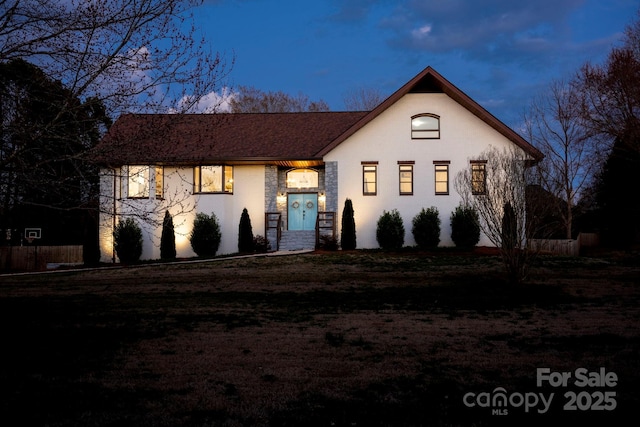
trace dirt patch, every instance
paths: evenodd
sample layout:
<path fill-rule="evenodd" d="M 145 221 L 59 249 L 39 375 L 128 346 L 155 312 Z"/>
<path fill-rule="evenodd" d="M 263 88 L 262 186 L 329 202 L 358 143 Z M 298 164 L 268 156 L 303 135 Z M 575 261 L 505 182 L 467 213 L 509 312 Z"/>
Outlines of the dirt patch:
<path fill-rule="evenodd" d="M 356 252 L 320 253 L 288 257 L 231 259 L 199 264 L 165 265 L 1 278 L 0 290 L 1 333 L 4 338 L 0 376 L 0 410 L 9 419 L 22 419 L 25 425 L 249 426 L 348 425 L 412 426 L 533 425 L 561 421 L 573 425 L 622 425 L 639 402 L 640 310 L 639 265 L 619 259 L 543 257 L 538 261 L 527 284 L 516 289 L 505 284 L 500 259 L 490 254 Z M 575 387 L 575 370 L 584 367 L 589 372 L 613 372 L 618 379 L 616 385 Z M 564 387 L 536 386 L 537 369 L 547 367 L 556 372 L 572 372 L 572 380 Z M 555 394 L 546 413 L 517 404 L 518 393 Z M 503 407 L 472 400 L 486 392 L 494 398 L 498 387 L 514 400 Z M 615 393 L 615 408 L 590 409 L 599 392 Z M 580 409 L 564 410 L 571 393 L 581 394 Z"/>

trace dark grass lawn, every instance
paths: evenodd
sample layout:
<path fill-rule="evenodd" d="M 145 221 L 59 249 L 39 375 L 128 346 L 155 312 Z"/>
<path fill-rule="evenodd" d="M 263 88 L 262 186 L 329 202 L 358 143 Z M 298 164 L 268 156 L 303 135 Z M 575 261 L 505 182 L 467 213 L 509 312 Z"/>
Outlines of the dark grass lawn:
<path fill-rule="evenodd" d="M 640 401 L 640 269 L 637 256 L 564 258 L 543 257 L 536 261 L 528 283 L 518 288 L 505 284 L 499 259 L 491 255 L 359 252 L 321 253 L 283 257 L 227 259 L 197 264 L 156 265 L 78 272 L 0 277 L 0 426 L 350 426 L 635 425 Z M 547 381 L 537 386 L 537 368 L 570 373 L 566 383 L 552 388 Z M 585 368 L 586 386 L 575 370 Z"/>

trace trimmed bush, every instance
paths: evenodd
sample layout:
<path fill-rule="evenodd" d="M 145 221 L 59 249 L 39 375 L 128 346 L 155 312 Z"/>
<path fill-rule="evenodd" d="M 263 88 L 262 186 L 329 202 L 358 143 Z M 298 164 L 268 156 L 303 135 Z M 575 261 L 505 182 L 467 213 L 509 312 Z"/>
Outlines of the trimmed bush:
<path fill-rule="evenodd" d="M 161 259 L 171 260 L 176 258 L 176 252 L 175 235 L 174 228 L 173 219 L 169 211 L 166 211 L 163 221 L 163 225 L 161 237 L 160 250 L 160 255 Z"/>
<path fill-rule="evenodd" d="M 480 231 L 478 214 L 473 208 L 461 205 L 456 208 L 454 212 L 452 212 L 450 220 L 451 228 L 451 237 L 457 247 L 465 249 L 473 248 L 479 241 L 480 237 Z"/>
<path fill-rule="evenodd" d="M 398 211 L 395 209 L 390 212 L 384 211 L 377 224 L 376 238 L 378 243 L 381 248 L 389 250 L 398 249 L 402 248 L 404 244 L 405 229 L 404 228 L 402 219 Z"/>
<path fill-rule="evenodd" d="M 343 250 L 352 250 L 356 249 L 356 232 L 353 207 L 351 199 L 346 199 L 342 214 L 341 225 L 342 225 L 341 232 L 341 238 L 340 245 Z"/>
<path fill-rule="evenodd" d="M 114 239 L 115 250 L 118 257 L 122 263 L 127 264 L 135 263 L 140 259 L 142 252 L 142 231 L 133 218 L 128 218 L 118 223 L 113 233 Z"/>
<path fill-rule="evenodd" d="M 412 233 L 417 245 L 421 248 L 430 248 L 437 247 L 440 242 L 440 223 L 439 212 L 436 207 L 431 207 L 427 209 L 422 208 L 421 212 L 414 217 L 412 223 L 413 224 Z"/>
<path fill-rule="evenodd" d="M 267 238 L 261 235 L 256 235 L 253 240 L 254 251 L 260 253 L 265 253 L 272 249 L 271 248 L 270 243 Z"/>
<path fill-rule="evenodd" d="M 201 257 L 208 257 L 215 256 L 220 244 L 221 238 L 221 234 L 218 220 L 214 212 L 210 216 L 204 213 L 197 213 L 194 222 L 193 228 L 190 234 L 190 241 L 192 248 L 197 255 Z"/>
<path fill-rule="evenodd" d="M 248 212 L 245 207 L 242 212 L 239 225 L 238 242 L 238 251 L 241 253 L 250 253 L 254 251 L 254 239 L 251 222 Z"/>

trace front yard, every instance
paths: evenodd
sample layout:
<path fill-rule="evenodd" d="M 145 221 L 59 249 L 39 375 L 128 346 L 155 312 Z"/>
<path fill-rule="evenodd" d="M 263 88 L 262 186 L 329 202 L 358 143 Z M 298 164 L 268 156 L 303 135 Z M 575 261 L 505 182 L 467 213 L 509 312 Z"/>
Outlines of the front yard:
<path fill-rule="evenodd" d="M 540 258 L 527 284 L 517 289 L 505 284 L 499 258 L 489 255 L 361 252 L 355 251 L 263 258 L 227 259 L 198 264 L 159 265 L 50 274 L 0 277 L 1 352 L 0 383 L 0 424 L 19 418 L 19 425 L 79 426 L 451 426 L 538 425 L 563 421 L 570 425 L 623 425 L 640 403 L 640 267 L 636 258 Z"/>

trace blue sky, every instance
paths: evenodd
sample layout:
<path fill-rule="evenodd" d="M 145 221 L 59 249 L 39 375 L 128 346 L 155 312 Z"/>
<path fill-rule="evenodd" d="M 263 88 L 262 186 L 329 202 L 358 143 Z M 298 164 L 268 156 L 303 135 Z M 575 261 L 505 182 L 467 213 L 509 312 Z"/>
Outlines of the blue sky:
<path fill-rule="evenodd" d="M 508 125 L 517 127 L 523 112 L 533 97 L 543 92 L 552 80 L 569 77 L 588 61 L 601 64 L 611 48 L 620 43 L 625 27 L 637 18 L 640 2 L 636 0 L 541 0 L 531 1 L 509 0 L 366 0 L 205 0 L 204 4 L 195 10 L 196 24 L 213 49 L 236 60 L 227 83 L 232 86 L 254 86 L 265 91 L 281 91 L 294 95 L 302 92 L 313 100 L 324 99 L 333 111 L 344 110 L 344 95 L 350 89 L 375 87 L 385 96 L 389 95 L 429 65 Z"/>

